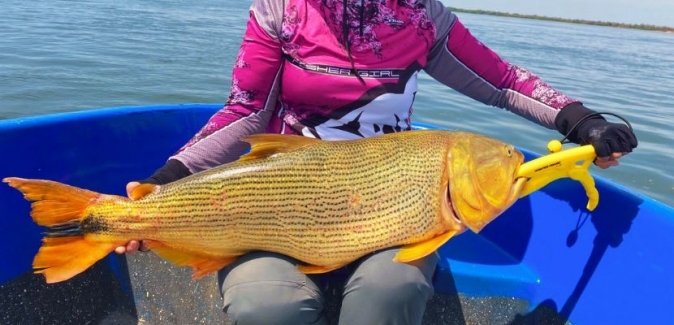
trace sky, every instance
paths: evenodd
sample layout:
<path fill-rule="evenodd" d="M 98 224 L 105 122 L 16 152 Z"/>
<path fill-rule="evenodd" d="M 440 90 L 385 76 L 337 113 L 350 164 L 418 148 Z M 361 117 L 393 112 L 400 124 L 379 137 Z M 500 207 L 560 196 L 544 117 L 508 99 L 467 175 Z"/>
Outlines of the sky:
<path fill-rule="evenodd" d="M 674 27 L 674 0 L 543 0 L 441 0 L 446 6 L 468 9 L 476 9 L 525 14 L 534 14 L 553 17 L 606 21 L 623 23 L 656 25 Z"/>

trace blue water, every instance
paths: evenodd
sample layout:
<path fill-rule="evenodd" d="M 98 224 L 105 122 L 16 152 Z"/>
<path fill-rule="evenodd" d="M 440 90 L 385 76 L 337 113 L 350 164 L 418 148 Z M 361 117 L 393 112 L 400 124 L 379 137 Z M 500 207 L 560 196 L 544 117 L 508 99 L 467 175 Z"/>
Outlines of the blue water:
<path fill-rule="evenodd" d="M 72 2 L 63 0 L 4 0 L 0 12 L 0 119 L 115 106 L 194 102 L 222 103 L 228 95 L 230 74 L 246 21 L 249 2 L 154 0 L 93 0 Z M 589 108 L 617 113 L 629 119 L 640 140 L 639 149 L 621 160 L 621 166 L 605 170 L 593 169 L 597 174 L 674 206 L 674 126 L 674 77 L 674 34 L 499 17 L 460 14 L 461 19 L 481 40 L 511 62 L 528 68 L 541 76 L 549 83 L 571 96 L 583 100 Z M 461 95 L 422 75 L 415 111 L 416 121 L 484 133 L 542 153 L 548 140 L 559 137 L 556 131 L 544 129 L 502 110 L 485 106 Z"/>

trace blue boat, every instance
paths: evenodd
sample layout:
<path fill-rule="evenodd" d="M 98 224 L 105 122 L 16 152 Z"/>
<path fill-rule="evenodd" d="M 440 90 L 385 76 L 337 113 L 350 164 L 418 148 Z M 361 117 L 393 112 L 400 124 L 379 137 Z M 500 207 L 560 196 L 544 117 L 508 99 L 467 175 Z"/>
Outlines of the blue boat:
<path fill-rule="evenodd" d="M 467 232 L 451 240 L 438 251 L 441 257 L 434 279 L 436 294 L 429 306 L 424 323 L 432 324 L 674 324 L 674 281 L 669 278 L 674 272 L 674 209 L 620 185 L 595 176 L 600 198 L 598 207 L 591 212 L 586 209 L 587 197 L 580 183 L 567 179 L 558 180 L 522 199 L 478 234 Z M 192 282 L 189 269 L 175 267 L 150 254 L 110 255 L 85 272 L 66 282 L 46 285 L 42 276 L 31 274 L 31 262 L 40 245 L 42 229 L 29 218 L 30 204 L 8 186 L 0 186 L 0 234 L 3 244 L 0 254 L 0 324 L 200 324 L 223 323 L 214 277 Z M 165 159 L 189 139 L 221 105 L 186 104 L 181 105 L 108 108 L 0 121 L 0 146 L 4 155 L 0 161 L 0 178 L 11 176 L 48 179 L 105 193 L 124 195 L 126 181 L 144 178 L 164 163 Z M 523 150 L 528 160 L 539 155 Z M 419 128 L 433 128 L 429 125 L 415 125 Z"/>

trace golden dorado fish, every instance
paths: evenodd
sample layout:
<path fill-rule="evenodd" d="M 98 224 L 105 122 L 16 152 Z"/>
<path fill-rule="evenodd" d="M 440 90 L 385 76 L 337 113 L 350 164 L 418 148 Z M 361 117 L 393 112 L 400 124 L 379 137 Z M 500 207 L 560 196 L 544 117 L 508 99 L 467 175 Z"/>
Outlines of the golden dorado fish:
<path fill-rule="evenodd" d="M 290 256 L 300 261 L 298 268 L 307 274 L 328 272 L 348 264 L 369 253 L 389 247 L 402 247 L 394 261 L 409 262 L 431 254 L 452 237 L 468 228 L 477 232 L 518 200 L 526 179 L 516 176 L 524 156 L 511 145 L 473 133 L 436 130 L 420 130 L 403 132 L 357 140 L 325 141 L 299 136 L 265 134 L 249 136 L 244 140 L 251 144 L 251 151 L 236 161 L 160 186 L 144 184 L 134 189 L 129 198 L 102 194 L 51 181 L 7 178 L 3 181 L 22 192 L 27 200 L 33 201 L 31 215 L 36 223 L 47 228 L 43 243 L 33 262 L 34 272 L 44 274 L 48 283 L 67 280 L 85 270 L 120 246 L 133 239 L 142 239 L 155 254 L 179 266 L 192 266 L 195 279 L 219 270 L 247 252 L 258 250 L 275 252 Z"/>

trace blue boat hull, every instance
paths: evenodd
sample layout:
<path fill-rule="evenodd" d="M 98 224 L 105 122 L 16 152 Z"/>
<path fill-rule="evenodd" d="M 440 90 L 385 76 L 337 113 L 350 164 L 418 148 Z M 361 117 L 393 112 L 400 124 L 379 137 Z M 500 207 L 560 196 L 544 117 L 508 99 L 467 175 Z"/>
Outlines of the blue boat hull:
<path fill-rule="evenodd" d="M 587 199 L 579 183 L 562 179 L 522 199 L 479 234 L 465 233 L 453 239 L 440 249 L 441 260 L 434 280 L 437 293 L 442 296 L 459 296 L 469 299 L 503 298 L 518 301 L 520 308 L 503 319 L 537 322 L 541 310 L 576 324 L 653 324 L 674 323 L 673 299 L 674 283 L 669 276 L 674 270 L 674 209 L 616 184 L 597 177 L 600 201 L 597 209 L 589 214 L 584 208 Z M 50 179 L 102 192 L 122 195 L 127 181 L 144 178 L 189 139 L 220 106 L 191 104 L 167 106 L 123 107 L 0 121 L 0 147 L 5 155 L 0 161 L 0 177 L 13 176 Z M 116 313 L 135 319 L 157 317 L 141 300 L 154 293 L 137 291 L 141 283 L 134 283 L 134 270 L 125 257 L 112 254 L 89 271 L 64 284 L 45 286 L 41 277 L 30 274 L 31 261 L 40 244 L 42 230 L 29 219 L 29 205 L 15 190 L 0 185 L 0 233 L 4 246 L 0 251 L 0 322 L 17 317 L 36 317 L 32 320 L 57 319 L 79 313 L 82 319 L 99 320 Z M 168 276 L 154 268 L 156 277 Z M 537 156 L 524 150 L 528 159 Z M 428 125 L 415 125 L 420 128 L 433 128 Z M 83 305 L 72 304 L 84 299 Z M 218 300 L 209 296 L 202 299 Z"/>

